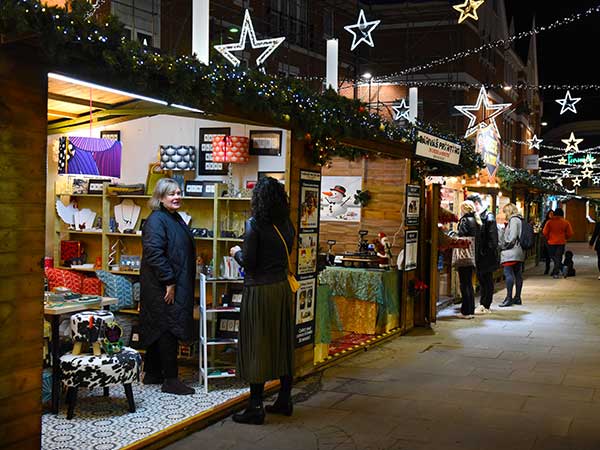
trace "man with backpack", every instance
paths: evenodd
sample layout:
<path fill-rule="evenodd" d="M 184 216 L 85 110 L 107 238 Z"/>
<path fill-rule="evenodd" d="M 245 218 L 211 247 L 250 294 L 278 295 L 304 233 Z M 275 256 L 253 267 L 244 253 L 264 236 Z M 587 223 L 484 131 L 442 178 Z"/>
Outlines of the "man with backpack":
<path fill-rule="evenodd" d="M 556 208 L 551 219 L 544 225 L 543 234 L 548 242 L 549 254 L 553 261 L 553 266 L 552 275 L 555 279 L 559 278 L 559 274 L 561 273 L 562 259 L 564 253 L 567 240 L 571 238 L 574 234 L 570 222 L 564 219 L 564 212 L 562 208 Z"/>

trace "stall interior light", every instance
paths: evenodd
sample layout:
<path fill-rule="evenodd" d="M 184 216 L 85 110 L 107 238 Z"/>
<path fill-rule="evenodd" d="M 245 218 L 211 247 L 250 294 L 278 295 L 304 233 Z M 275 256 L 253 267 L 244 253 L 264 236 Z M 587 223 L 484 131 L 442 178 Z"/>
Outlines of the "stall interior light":
<path fill-rule="evenodd" d="M 464 185 L 466 184 L 466 179 L 464 176 L 461 181 L 461 184 Z"/>
<path fill-rule="evenodd" d="M 369 80 L 372 78 L 372 74 L 370 72 L 366 72 L 361 75 L 362 78 L 368 81 Z"/>
<path fill-rule="evenodd" d="M 497 197 L 502 197 L 502 195 L 503 195 L 501 191 L 499 191 L 497 195 L 499 196 Z"/>
<path fill-rule="evenodd" d="M 507 85 L 506 84 L 503 88 L 504 91 L 508 91 L 512 90 L 512 86 Z"/>
<path fill-rule="evenodd" d="M 544 122 L 546 121 L 542 122 L 541 121 L 541 126 L 547 126 L 548 124 L 548 122 Z"/>
<path fill-rule="evenodd" d="M 476 186 L 481 186 L 481 182 L 478 178 L 476 184 L 478 185 Z"/>
<path fill-rule="evenodd" d="M 172 107 L 181 109 L 193 112 L 204 113 L 204 112 L 205 111 L 194 108 L 183 105 L 175 104 L 171 104 L 170 106 Z"/>
<path fill-rule="evenodd" d="M 75 84 L 82 86 L 101 90 L 119 95 L 127 96 L 138 99 L 167 106 L 169 104 L 164 101 L 148 97 L 139 95 L 116 89 L 77 79 L 63 75 L 58 74 L 54 73 L 48 73 L 48 78 L 50 78 Z"/>

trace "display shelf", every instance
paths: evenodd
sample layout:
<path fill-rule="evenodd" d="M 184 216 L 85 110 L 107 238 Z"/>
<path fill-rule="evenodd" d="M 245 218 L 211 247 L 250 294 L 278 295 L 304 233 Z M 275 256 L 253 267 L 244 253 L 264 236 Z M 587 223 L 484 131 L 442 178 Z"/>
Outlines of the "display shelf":
<path fill-rule="evenodd" d="M 143 234 L 139 233 L 128 233 L 112 232 L 108 232 L 104 234 L 107 236 L 120 237 L 134 237 L 141 238 Z"/>
<path fill-rule="evenodd" d="M 205 310 L 207 314 L 208 313 L 229 312 L 240 312 L 240 308 L 238 307 L 223 307 L 219 308 L 208 308 Z"/>
<path fill-rule="evenodd" d="M 94 231 L 84 231 L 65 229 L 57 229 L 56 232 L 59 233 L 65 233 L 83 235 L 96 235 L 101 236 L 102 234 L 102 230 Z"/>
<path fill-rule="evenodd" d="M 251 197 L 238 198 L 236 197 L 224 197 L 221 196 L 217 197 L 217 200 L 222 200 L 239 201 L 251 201 Z"/>
<path fill-rule="evenodd" d="M 225 238 L 222 237 L 215 239 L 220 242 L 243 242 L 243 238 Z"/>
<path fill-rule="evenodd" d="M 205 342 L 204 338 L 201 337 L 200 341 L 203 345 L 206 341 L 206 345 L 210 346 L 221 345 L 233 345 L 238 343 L 238 339 L 226 339 L 208 338 Z"/>
<path fill-rule="evenodd" d="M 140 275 L 140 271 L 139 270 L 133 271 L 122 270 L 116 269 L 110 269 L 109 272 L 114 274 L 127 275 L 136 275 L 134 276 Z"/>
<path fill-rule="evenodd" d="M 56 195 L 60 197 L 70 196 L 71 197 L 95 197 L 100 198 L 104 196 L 101 194 L 84 194 L 64 193 L 57 193 Z"/>
<path fill-rule="evenodd" d="M 219 278 L 211 278 L 206 280 L 207 282 L 216 283 L 243 283 L 244 279 L 242 278 L 231 279 Z"/>
<path fill-rule="evenodd" d="M 208 379 L 234 377 L 236 376 L 236 373 L 228 373 L 227 370 L 235 370 L 235 367 L 231 367 L 217 368 L 207 368 L 206 372 L 203 368 L 200 368 L 201 375 Z M 218 370 L 221 373 L 210 373 Z"/>
<path fill-rule="evenodd" d="M 209 241 L 213 241 L 214 238 L 208 237 L 194 237 L 194 240 Z"/>
<path fill-rule="evenodd" d="M 63 266 L 57 266 L 57 268 L 65 270 L 69 270 L 85 272 L 94 272 L 98 269 L 94 268 L 78 268 Z"/>
<path fill-rule="evenodd" d="M 118 312 L 126 314 L 139 315 L 140 313 L 140 311 L 136 309 L 120 309 Z"/>
<path fill-rule="evenodd" d="M 108 194 L 107 197 L 110 198 L 128 198 L 137 199 L 135 198 L 142 199 L 150 199 L 151 195 L 131 194 Z"/>

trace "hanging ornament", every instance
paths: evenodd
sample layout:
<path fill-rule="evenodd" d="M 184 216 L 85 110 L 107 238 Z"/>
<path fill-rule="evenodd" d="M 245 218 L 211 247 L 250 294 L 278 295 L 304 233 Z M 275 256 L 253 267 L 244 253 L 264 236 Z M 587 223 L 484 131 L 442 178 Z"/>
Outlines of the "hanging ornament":
<path fill-rule="evenodd" d="M 408 122 L 410 119 L 410 111 L 409 107 L 406 103 L 406 98 L 402 98 L 399 105 L 392 105 L 392 108 L 394 112 L 394 120 L 397 121 L 403 119 L 407 120 Z"/>
<path fill-rule="evenodd" d="M 361 9 L 359 15 L 357 24 L 345 26 L 344 29 L 349 32 L 353 35 L 353 41 L 351 47 L 351 52 L 362 42 L 364 42 L 371 47 L 374 47 L 374 43 L 371 34 L 381 21 L 378 20 L 367 22 L 365 15 L 364 10 Z M 357 28 L 357 31 L 353 30 Z"/>
<path fill-rule="evenodd" d="M 579 102 L 582 98 L 575 98 L 571 97 L 570 91 L 568 89 L 564 98 L 565 99 L 560 99 L 554 100 L 561 105 L 561 109 L 560 113 L 561 115 L 567 111 L 571 111 L 577 115 L 577 111 L 574 105 Z"/>
<path fill-rule="evenodd" d="M 271 54 L 285 39 L 285 37 L 274 38 L 270 39 L 258 40 L 255 33 L 249 11 L 246 9 L 239 42 L 232 44 L 215 45 L 214 48 L 226 58 L 230 62 L 235 66 L 239 66 L 241 61 L 230 52 L 237 51 L 245 50 L 247 37 L 249 36 L 252 49 L 257 49 L 266 48 L 256 60 L 256 64 L 259 68 Z"/>
<path fill-rule="evenodd" d="M 543 139 L 540 139 L 536 137 L 538 136 L 534 134 L 533 138 L 532 139 L 528 139 L 527 142 L 529 146 L 529 150 L 534 149 L 534 148 L 539 150 L 541 142 L 543 142 Z"/>
<path fill-rule="evenodd" d="M 457 5 L 452 6 L 456 11 L 460 12 L 460 16 L 458 20 L 459 25 L 465 20 L 469 18 L 476 20 L 478 20 L 477 10 L 484 2 L 484 0 L 465 0 L 463 4 Z"/>
<path fill-rule="evenodd" d="M 578 152 L 579 152 L 579 150 L 578 145 L 584 140 L 582 139 L 576 139 L 573 132 L 571 132 L 569 139 L 562 139 L 561 141 L 567 145 L 566 149 L 564 150 L 566 154 L 567 153 L 571 151 Z"/>
<path fill-rule="evenodd" d="M 495 118 L 507 110 L 511 107 L 511 103 L 496 104 L 492 104 L 489 99 L 486 91 L 484 87 L 481 87 L 477 100 L 475 105 L 458 105 L 453 107 L 470 119 L 465 135 L 465 139 L 474 134 L 480 129 L 490 126 L 495 130 L 497 135 L 500 136 L 499 130 L 495 121 Z M 477 123 L 477 116 L 470 111 L 482 112 L 480 113 L 483 118 L 481 122 Z"/>
<path fill-rule="evenodd" d="M 594 172 L 590 168 L 586 167 L 582 172 L 581 175 L 583 179 L 587 179 L 585 178 L 591 179 Z"/>
<path fill-rule="evenodd" d="M 574 176 L 572 180 L 574 188 L 576 186 L 580 187 L 581 185 L 582 179 L 578 176 Z"/>

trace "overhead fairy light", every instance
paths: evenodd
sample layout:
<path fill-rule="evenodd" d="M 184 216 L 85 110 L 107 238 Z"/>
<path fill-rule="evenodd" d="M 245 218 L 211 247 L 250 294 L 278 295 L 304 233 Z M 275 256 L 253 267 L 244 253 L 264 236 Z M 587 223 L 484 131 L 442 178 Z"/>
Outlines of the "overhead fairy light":
<path fill-rule="evenodd" d="M 588 9 L 580 13 L 575 13 L 563 18 L 557 20 L 549 25 L 536 27 L 530 30 L 518 33 L 505 39 L 501 39 L 487 43 L 475 48 L 459 52 L 453 55 L 437 59 L 426 64 L 405 69 L 385 77 L 378 78 L 378 81 L 386 81 L 396 78 L 400 78 L 407 74 L 418 72 L 455 61 L 481 52 L 485 50 L 497 48 L 509 48 L 512 42 L 536 35 L 543 31 L 549 31 L 564 26 L 569 25 L 577 21 L 584 19 L 589 16 L 600 12 L 600 5 Z"/>
<path fill-rule="evenodd" d="M 469 89 L 479 89 L 483 86 L 488 90 L 497 90 L 506 88 L 503 83 L 492 83 L 448 82 L 425 80 L 426 81 L 414 80 L 395 80 L 391 78 L 394 75 L 383 75 L 377 78 L 377 82 L 385 81 L 386 84 L 411 87 L 434 87 L 448 89 L 458 89 L 462 90 Z M 582 91 L 591 90 L 600 91 L 600 84 L 532 84 L 523 82 L 511 85 L 511 90 L 558 91 L 573 90 Z M 318 80 L 322 81 L 325 77 L 295 77 L 300 79 L 309 81 Z M 340 89 L 350 89 L 354 87 L 354 84 L 348 83 Z"/>
<path fill-rule="evenodd" d="M 480 129 L 490 126 L 495 130 L 498 136 L 501 136 L 494 118 L 498 116 L 511 107 L 511 103 L 506 103 L 492 104 L 489 99 L 486 91 L 484 87 L 481 88 L 475 105 L 458 105 L 453 107 L 470 119 L 467 129 L 465 133 L 465 138 L 467 138 L 474 134 Z M 478 123 L 477 120 L 477 116 L 470 111 L 482 111 L 483 120 Z"/>
<path fill-rule="evenodd" d="M 561 109 L 560 113 L 561 115 L 569 110 L 577 115 L 577 111 L 575 107 L 575 104 L 582 100 L 578 98 L 571 97 L 570 91 L 568 89 L 564 98 L 555 100 L 555 101 L 561 105 Z"/>
<path fill-rule="evenodd" d="M 231 52 L 236 51 L 242 51 L 245 49 L 248 36 L 250 37 L 250 42 L 252 49 L 259 49 L 264 48 L 265 50 L 260 54 L 256 60 L 256 65 L 260 67 L 279 45 L 285 41 L 285 37 L 258 40 L 256 36 L 250 14 L 246 9 L 240 35 L 240 39 L 238 43 L 229 44 L 215 45 L 214 48 L 230 62 L 236 67 L 241 64 L 241 60 L 234 56 Z"/>
<path fill-rule="evenodd" d="M 360 9 L 359 16 L 357 23 L 353 25 L 344 26 L 344 29 L 353 35 L 353 39 L 351 47 L 352 52 L 362 41 L 371 47 L 374 47 L 374 43 L 372 37 L 372 33 L 376 27 L 380 24 L 381 20 L 378 20 L 367 22 L 364 11 L 365 10 Z"/>
<path fill-rule="evenodd" d="M 484 0 L 465 0 L 463 4 L 458 5 L 454 5 L 452 8 L 461 13 L 458 21 L 459 24 L 466 20 L 466 19 L 471 18 L 478 21 L 477 9 L 484 3 Z"/>
<path fill-rule="evenodd" d="M 406 104 L 406 100 L 407 99 L 403 98 L 398 105 L 392 105 L 392 108 L 394 112 L 394 120 L 397 121 L 402 119 L 409 120 L 410 120 L 410 109 L 408 105 Z"/>
<path fill-rule="evenodd" d="M 567 145 L 566 149 L 565 150 L 564 149 L 565 153 L 571 152 L 569 151 L 579 152 L 579 148 L 578 147 L 579 143 L 583 142 L 583 139 L 576 139 L 573 132 L 571 132 L 569 139 L 561 139 L 561 141 Z"/>
<path fill-rule="evenodd" d="M 539 150 L 541 142 L 543 142 L 543 139 L 540 139 L 536 137 L 538 136 L 534 134 L 533 138 L 527 140 L 527 142 L 529 146 L 529 150 L 534 149 L 534 148 Z"/>

